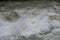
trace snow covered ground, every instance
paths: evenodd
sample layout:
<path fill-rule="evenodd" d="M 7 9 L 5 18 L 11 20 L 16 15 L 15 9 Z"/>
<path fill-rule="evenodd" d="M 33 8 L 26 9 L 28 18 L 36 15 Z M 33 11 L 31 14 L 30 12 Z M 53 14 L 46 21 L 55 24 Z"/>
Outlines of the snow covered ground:
<path fill-rule="evenodd" d="M 0 11 L 0 40 L 60 40 L 60 4 L 59 6 L 60 3 L 52 2 L 46 2 L 48 3 L 44 2 L 28 2 L 22 3 L 18 2 L 14 2 L 12 3 L 8 3 L 2 7 L 0 7 L 1 8 Z M 17 15 L 18 16 L 20 16 L 18 18 L 14 17 L 14 15 L 16 16 L 15 14 L 12 13 L 14 13 L 16 12 Z M 13 14 L 13 16 L 10 15 L 12 15 Z"/>

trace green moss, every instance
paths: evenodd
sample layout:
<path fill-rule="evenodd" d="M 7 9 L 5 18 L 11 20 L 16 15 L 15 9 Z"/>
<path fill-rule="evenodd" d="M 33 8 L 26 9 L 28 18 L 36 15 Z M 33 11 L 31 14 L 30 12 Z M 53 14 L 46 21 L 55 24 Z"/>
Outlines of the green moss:
<path fill-rule="evenodd" d="M 0 2 L 0 7 L 2 7 L 6 5 L 8 3 L 4 2 Z"/>

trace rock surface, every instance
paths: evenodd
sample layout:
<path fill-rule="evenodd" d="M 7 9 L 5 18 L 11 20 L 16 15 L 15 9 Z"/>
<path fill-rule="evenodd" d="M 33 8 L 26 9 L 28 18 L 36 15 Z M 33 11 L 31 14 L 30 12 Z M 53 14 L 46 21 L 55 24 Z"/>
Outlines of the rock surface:
<path fill-rule="evenodd" d="M 0 40 L 60 40 L 60 10 L 59 12 L 60 8 L 60 5 L 57 4 L 60 4 L 60 3 L 52 2 L 37 2 L 33 1 L 35 2 L 24 2 L 26 3 L 15 2 L 7 4 L 0 8 L 3 9 L 4 7 L 4 10 L 1 10 L 0 13 Z M 7 8 L 10 8 L 8 9 L 7 10 L 6 12 L 6 7 Z M 46 6 L 47 5 L 49 6 Z M 12 20 L 14 21 L 11 21 Z"/>

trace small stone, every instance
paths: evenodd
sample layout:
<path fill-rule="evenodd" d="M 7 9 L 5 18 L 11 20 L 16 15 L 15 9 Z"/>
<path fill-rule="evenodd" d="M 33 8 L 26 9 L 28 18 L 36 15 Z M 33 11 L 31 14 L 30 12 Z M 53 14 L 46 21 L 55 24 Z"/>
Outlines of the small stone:
<path fill-rule="evenodd" d="M 13 12 L 11 13 L 5 17 L 6 20 L 13 21 L 11 20 L 16 19 L 20 16 L 15 12 Z"/>
<path fill-rule="evenodd" d="M 55 16 L 50 16 L 50 19 L 53 20 L 60 20 L 60 16 L 54 15 Z"/>

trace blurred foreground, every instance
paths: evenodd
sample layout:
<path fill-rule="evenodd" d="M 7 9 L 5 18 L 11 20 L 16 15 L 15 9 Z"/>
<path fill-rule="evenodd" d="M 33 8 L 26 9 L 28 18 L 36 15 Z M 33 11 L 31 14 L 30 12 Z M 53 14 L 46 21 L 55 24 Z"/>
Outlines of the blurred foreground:
<path fill-rule="evenodd" d="M 26 2 L 0 2 L 0 40 L 60 40 L 60 3 L 58 3 L 54 1 L 53 2 L 51 1 L 46 1 L 42 2 L 38 1 L 30 1 Z"/>

